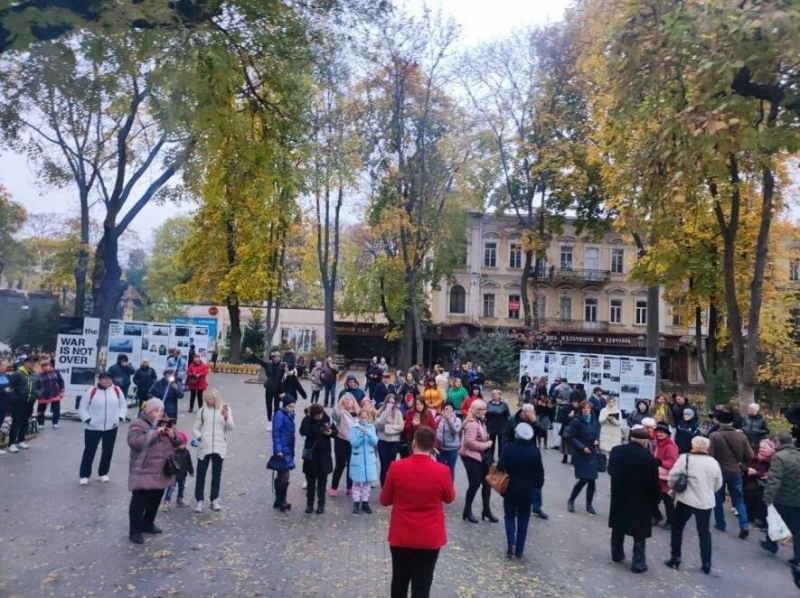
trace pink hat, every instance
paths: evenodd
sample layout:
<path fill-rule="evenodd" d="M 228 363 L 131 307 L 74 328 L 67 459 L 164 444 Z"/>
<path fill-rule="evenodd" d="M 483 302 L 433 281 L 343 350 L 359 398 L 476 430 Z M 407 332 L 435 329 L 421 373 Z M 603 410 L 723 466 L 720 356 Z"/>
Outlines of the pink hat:
<path fill-rule="evenodd" d="M 182 444 L 188 444 L 188 436 L 185 432 L 178 430 L 176 432 L 176 436 L 180 439 Z"/>

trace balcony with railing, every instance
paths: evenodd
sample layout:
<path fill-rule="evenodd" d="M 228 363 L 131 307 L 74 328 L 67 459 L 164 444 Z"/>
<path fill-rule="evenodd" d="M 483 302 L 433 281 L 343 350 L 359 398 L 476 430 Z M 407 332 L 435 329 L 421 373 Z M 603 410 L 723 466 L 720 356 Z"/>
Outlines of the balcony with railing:
<path fill-rule="evenodd" d="M 605 332 L 609 331 L 609 323 L 606 321 L 591 321 L 567 319 L 561 319 L 560 318 L 543 320 L 541 324 L 549 329 L 565 331 L 598 332 Z"/>
<path fill-rule="evenodd" d="M 610 270 L 589 269 L 555 268 L 555 266 L 545 267 L 531 268 L 531 276 L 539 281 L 554 285 L 569 284 L 580 286 L 584 286 L 604 284 L 610 281 Z"/>

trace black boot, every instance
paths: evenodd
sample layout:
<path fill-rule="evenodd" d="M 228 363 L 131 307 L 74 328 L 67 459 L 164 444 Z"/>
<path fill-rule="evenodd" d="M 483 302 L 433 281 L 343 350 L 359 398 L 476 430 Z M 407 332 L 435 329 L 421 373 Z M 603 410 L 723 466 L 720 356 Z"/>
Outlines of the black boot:
<path fill-rule="evenodd" d="M 308 514 L 312 514 L 314 510 L 313 503 L 307 503 L 307 508 L 306 506 L 305 513 Z"/>
<path fill-rule="evenodd" d="M 319 503 L 317 508 L 316 510 L 316 514 L 320 515 L 324 513 L 324 503 Z"/>
<path fill-rule="evenodd" d="M 480 521 L 472 514 L 471 509 L 465 507 L 462 518 L 466 521 L 477 524 Z"/>
<path fill-rule="evenodd" d="M 278 497 L 279 509 L 281 512 L 285 512 L 291 510 L 291 505 L 287 503 L 286 499 L 288 490 L 289 484 L 288 482 L 279 482 L 280 489 L 280 493 Z"/>
<path fill-rule="evenodd" d="M 368 514 L 372 514 L 373 512 L 368 502 L 365 501 L 361 503 L 361 509 L 364 513 Z"/>
<path fill-rule="evenodd" d="M 482 515 L 481 519 L 484 520 L 489 520 L 489 522 L 494 523 L 499 522 L 498 518 L 494 516 L 490 509 L 486 509 L 482 512 Z"/>
<path fill-rule="evenodd" d="M 360 513 L 360 509 L 361 503 L 359 502 L 354 502 L 352 512 L 354 514 L 358 514 Z"/>
<path fill-rule="evenodd" d="M 567 458 L 568 458 L 566 454 L 564 454 L 562 458 L 561 464 L 567 464 Z"/>

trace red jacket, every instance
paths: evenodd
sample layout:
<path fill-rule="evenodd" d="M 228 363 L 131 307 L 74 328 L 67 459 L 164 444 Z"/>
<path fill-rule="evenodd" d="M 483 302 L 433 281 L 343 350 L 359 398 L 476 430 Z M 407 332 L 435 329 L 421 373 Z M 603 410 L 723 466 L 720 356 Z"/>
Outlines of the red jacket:
<path fill-rule="evenodd" d="M 662 493 L 668 493 L 670 489 L 668 481 L 669 473 L 677 460 L 679 455 L 677 446 L 671 438 L 668 436 L 663 440 L 656 439 L 655 457 L 661 461 L 659 469 L 659 475 L 660 485 Z"/>
<path fill-rule="evenodd" d="M 447 542 L 443 503 L 452 503 L 455 499 L 455 490 L 451 477 L 450 469 L 445 465 L 435 462 L 428 455 L 415 454 L 408 458 L 396 461 L 392 464 L 380 494 L 380 501 L 383 506 L 393 506 L 390 520 L 388 537 L 389 545 L 393 547 L 434 550 L 443 547 Z"/>
<path fill-rule="evenodd" d="M 432 409 L 426 408 L 423 413 L 420 423 L 416 426 L 413 425 L 414 416 L 417 412 L 415 410 L 411 409 L 407 412 L 404 427 L 405 436 L 410 444 L 412 441 L 417 427 L 428 427 L 436 433 L 437 427 Z"/>
<path fill-rule="evenodd" d="M 205 390 L 208 386 L 207 378 L 208 372 L 208 366 L 201 361 L 198 365 L 193 362 L 188 365 L 186 376 L 188 390 Z"/>

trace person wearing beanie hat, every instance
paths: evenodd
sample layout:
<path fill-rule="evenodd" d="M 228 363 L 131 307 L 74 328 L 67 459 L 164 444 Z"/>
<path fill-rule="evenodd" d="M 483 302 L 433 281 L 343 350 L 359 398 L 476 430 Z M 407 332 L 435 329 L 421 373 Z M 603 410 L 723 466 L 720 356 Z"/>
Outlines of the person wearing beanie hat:
<path fill-rule="evenodd" d="M 289 485 L 290 473 L 295 467 L 295 416 L 296 398 L 292 395 L 284 395 L 282 408 L 278 410 L 274 417 L 272 429 L 273 451 L 274 456 L 283 458 L 283 465 L 281 470 L 277 470 L 274 483 L 275 499 L 273 507 L 283 512 L 290 510 L 292 506 L 286 501 Z"/>
<path fill-rule="evenodd" d="M 173 463 L 177 466 L 175 474 L 175 483 L 167 488 L 164 499 L 163 511 L 168 512 L 171 507 L 171 499 L 176 486 L 178 490 L 176 504 L 177 507 L 188 507 L 189 505 L 184 500 L 185 483 L 188 474 L 194 476 L 194 468 L 191 455 L 187 447 L 189 441 L 188 436 L 185 432 L 176 429 L 175 434 L 176 438 L 180 443 L 175 448 L 175 453 L 173 459 Z"/>
<path fill-rule="evenodd" d="M 710 443 L 708 453 L 718 461 L 723 475 L 723 486 L 716 493 L 716 505 L 714 510 L 715 528 L 724 532 L 726 528 L 724 509 L 725 494 L 726 486 L 731 498 L 731 502 L 738 515 L 740 532 L 739 537 L 744 540 L 749 536 L 748 517 L 743 495 L 743 479 L 741 466 L 750 462 L 753 457 L 753 451 L 745 435 L 733 427 L 734 418 L 732 409 L 727 406 L 719 406 L 715 411 L 715 417 L 720 424 L 720 429 L 709 436 Z"/>
<path fill-rule="evenodd" d="M 534 431 L 531 423 L 521 420 L 514 429 L 514 442 L 506 444 L 496 468 L 510 476 L 507 490 L 503 497 L 504 501 L 504 517 L 507 542 L 506 558 L 522 558 L 524 551 L 535 489 L 541 490 L 544 482 L 544 470 L 540 451 L 532 442 Z"/>
<path fill-rule="evenodd" d="M 145 542 L 142 534 L 159 534 L 163 531 L 154 524 L 164 490 L 175 483 L 175 476 L 164 471 L 165 462 L 175 457 L 175 448 L 181 445 L 183 441 L 172 427 L 174 420 L 168 420 L 165 415 L 163 402 L 158 398 L 148 400 L 138 418 L 132 422 L 128 431 L 127 440 L 130 451 L 128 486 L 132 494 L 129 509 L 129 540 L 139 545 Z"/>
<path fill-rule="evenodd" d="M 625 559 L 624 546 L 625 536 L 633 536 L 633 555 L 630 569 L 634 573 L 642 573 L 648 570 L 646 562 L 646 539 L 652 535 L 652 513 L 657 510 L 661 492 L 659 481 L 658 461 L 649 451 L 650 433 L 644 426 L 630 430 L 630 443 L 614 447 L 610 452 L 608 470 L 611 480 L 611 498 L 608 524 L 612 531 L 611 538 L 611 555 L 613 561 L 619 563 Z"/>
<path fill-rule="evenodd" d="M 660 502 L 664 503 L 666 518 L 664 529 L 669 531 L 672 527 L 674 516 L 674 501 L 669 495 L 670 491 L 669 482 L 669 473 L 679 455 L 677 446 L 671 437 L 670 427 L 664 423 L 659 423 L 655 429 L 655 449 L 654 456 L 659 462 Z M 663 519 L 657 504 L 654 510 L 654 526 Z"/>
<path fill-rule="evenodd" d="M 674 440 L 680 454 L 688 453 L 691 449 L 691 443 L 692 439 L 701 434 L 697 421 L 696 415 L 694 410 L 690 408 L 686 408 L 683 412 L 682 419 L 676 422 L 675 428 L 675 435 Z"/>

